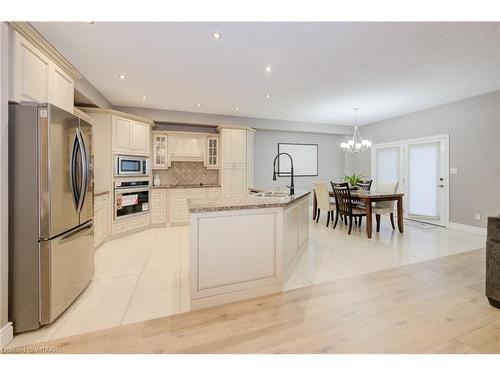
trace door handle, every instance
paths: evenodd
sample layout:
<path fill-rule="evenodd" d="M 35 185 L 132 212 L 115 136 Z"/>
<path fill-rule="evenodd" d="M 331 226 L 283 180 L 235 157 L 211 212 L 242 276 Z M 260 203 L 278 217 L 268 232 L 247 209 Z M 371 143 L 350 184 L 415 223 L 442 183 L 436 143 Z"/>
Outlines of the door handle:
<path fill-rule="evenodd" d="M 80 152 L 81 160 L 81 176 L 82 176 L 79 195 L 78 206 L 78 212 L 81 211 L 86 194 L 88 175 L 88 162 L 84 142 L 81 135 L 80 130 L 77 130 L 78 147 Z"/>
<path fill-rule="evenodd" d="M 79 203 L 79 195 L 76 186 L 77 183 L 76 178 L 76 170 L 75 172 L 76 164 L 76 157 L 78 144 L 77 137 L 77 130 L 75 133 L 72 144 L 72 148 L 70 152 L 70 166 L 69 170 L 70 176 L 71 193 L 76 212 L 78 211 Z"/>

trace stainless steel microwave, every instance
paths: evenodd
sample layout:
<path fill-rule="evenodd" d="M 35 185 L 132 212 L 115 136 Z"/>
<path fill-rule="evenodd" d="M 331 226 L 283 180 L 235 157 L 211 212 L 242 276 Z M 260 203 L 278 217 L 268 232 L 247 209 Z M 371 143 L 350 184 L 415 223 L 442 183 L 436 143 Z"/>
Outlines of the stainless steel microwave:
<path fill-rule="evenodd" d="M 114 160 L 114 175 L 117 177 L 144 176 L 148 176 L 149 172 L 148 168 L 149 166 L 149 158 L 145 156 L 115 155 Z"/>

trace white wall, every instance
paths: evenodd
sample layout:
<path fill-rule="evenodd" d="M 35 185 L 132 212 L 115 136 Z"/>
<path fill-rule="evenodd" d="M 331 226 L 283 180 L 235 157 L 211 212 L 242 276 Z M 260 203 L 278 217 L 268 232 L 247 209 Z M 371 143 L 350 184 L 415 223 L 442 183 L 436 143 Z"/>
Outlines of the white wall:
<path fill-rule="evenodd" d="M 498 215 L 500 211 L 500 121 L 499 111 L 500 90 L 455 102 L 367 125 L 360 127 L 361 136 L 370 140 L 375 144 L 442 134 L 450 134 L 450 168 L 458 168 L 458 174 L 450 176 L 450 222 L 481 227 L 485 227 L 488 215 Z M 359 172 L 371 176 L 371 156 L 369 151 L 360 154 L 347 157 L 345 167 L 348 172 Z M 480 213 L 482 218 L 478 221 L 474 219 L 474 213 Z"/>
<path fill-rule="evenodd" d="M 257 130 L 255 134 L 255 186 L 270 189 L 274 189 L 279 186 L 285 190 L 290 181 L 290 177 L 278 177 L 276 182 L 272 180 L 273 168 L 273 159 L 277 155 L 278 143 L 301 143 L 318 144 L 318 176 L 314 177 L 295 177 L 295 188 L 298 190 L 311 190 L 314 181 L 322 181 L 327 182 L 340 180 L 344 174 L 344 154 L 339 146 L 344 136 L 327 134 L 307 133 L 261 130 Z"/>

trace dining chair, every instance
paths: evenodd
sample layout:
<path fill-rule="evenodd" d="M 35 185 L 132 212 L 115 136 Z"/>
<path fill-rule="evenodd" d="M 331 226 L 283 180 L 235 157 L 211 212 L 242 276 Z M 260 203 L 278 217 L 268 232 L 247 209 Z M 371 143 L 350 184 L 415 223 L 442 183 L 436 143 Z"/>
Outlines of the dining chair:
<path fill-rule="evenodd" d="M 357 182 L 356 186 L 358 190 L 369 191 L 371 190 L 371 187 L 373 180 L 363 180 L 365 181 L 361 181 Z M 355 200 L 354 202 L 357 206 L 361 208 L 365 208 L 365 204 L 362 202 Z M 354 224 L 357 224 L 360 228 L 362 224 L 362 217 L 360 217 L 358 221 L 357 219 Z"/>
<path fill-rule="evenodd" d="M 349 225 L 348 234 L 350 235 L 352 228 L 353 218 L 361 218 L 362 216 L 366 216 L 366 210 L 362 208 L 357 207 L 353 202 L 351 195 L 350 188 L 348 183 L 338 183 L 330 182 L 335 195 L 336 211 L 335 221 L 333 227 L 335 229 L 338 221 L 339 215 L 343 215 L 344 219 L 344 223 L 347 224 L 347 219 L 349 219 Z"/>
<path fill-rule="evenodd" d="M 381 202 L 375 202 L 372 208 L 372 213 L 375 214 L 376 222 L 376 231 L 379 232 L 380 230 L 380 223 L 381 215 L 389 214 L 390 219 L 393 230 L 395 229 L 394 219 L 395 201 L 383 201 Z M 398 188 L 398 182 L 377 182 L 377 186 L 376 189 L 377 193 L 396 193 Z"/>
<path fill-rule="evenodd" d="M 328 227 L 330 223 L 330 219 L 334 220 L 333 219 L 333 213 L 335 209 L 335 203 L 330 201 L 330 198 L 327 183 L 323 182 L 314 182 L 313 187 L 314 185 L 314 189 L 316 196 L 317 202 L 316 223 L 318 223 L 320 215 L 321 210 L 327 212 L 327 221 L 326 226 Z"/>

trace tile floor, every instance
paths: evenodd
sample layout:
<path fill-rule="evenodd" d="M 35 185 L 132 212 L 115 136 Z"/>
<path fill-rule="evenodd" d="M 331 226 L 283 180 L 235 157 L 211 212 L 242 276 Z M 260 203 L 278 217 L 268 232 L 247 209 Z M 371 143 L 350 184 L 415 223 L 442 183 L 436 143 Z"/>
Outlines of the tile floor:
<path fill-rule="evenodd" d="M 82 333 L 189 311 L 190 305 L 188 278 L 188 246 L 189 226 L 168 228 L 153 228 L 105 243 L 97 250 L 95 258 L 95 275 L 90 285 L 65 313 L 49 326 L 33 332 L 17 335 L 8 347 L 14 347 Z M 365 234 L 365 227 L 357 228 L 348 236 L 346 227 L 341 225 L 336 229 L 326 228 L 324 222 L 310 224 L 308 247 L 285 285 L 285 291 L 333 280 L 476 249 L 485 247 L 485 236 L 410 222 L 406 222 L 404 235 L 392 230 L 387 220 L 382 219 L 381 231 L 368 240 Z"/>

